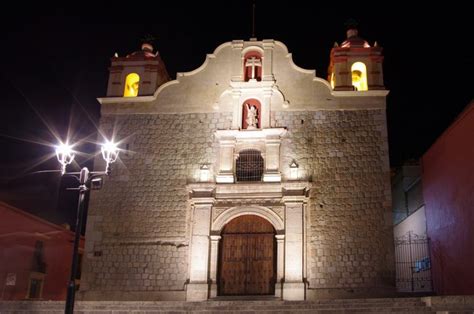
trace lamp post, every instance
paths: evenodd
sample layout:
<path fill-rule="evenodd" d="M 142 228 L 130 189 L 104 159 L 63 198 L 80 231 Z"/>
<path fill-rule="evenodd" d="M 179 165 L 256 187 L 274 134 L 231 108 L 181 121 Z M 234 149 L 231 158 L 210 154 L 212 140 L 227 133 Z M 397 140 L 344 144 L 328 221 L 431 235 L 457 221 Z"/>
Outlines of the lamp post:
<path fill-rule="evenodd" d="M 61 165 L 61 174 L 64 175 L 72 176 L 78 179 L 79 187 L 73 189 L 79 191 L 79 196 L 77 208 L 76 223 L 70 278 L 67 289 L 67 295 L 65 309 L 65 314 L 72 314 L 74 310 L 74 305 L 76 286 L 75 282 L 78 264 L 78 253 L 81 229 L 83 221 L 84 201 L 91 188 L 94 189 L 98 189 L 101 187 L 102 177 L 110 174 L 110 164 L 117 160 L 119 151 L 117 145 L 111 141 L 107 141 L 102 145 L 101 150 L 102 156 L 106 163 L 106 170 L 101 172 L 89 171 L 88 167 L 83 167 L 80 172 L 66 172 L 66 166 L 72 162 L 75 156 L 71 145 L 62 143 L 56 147 L 56 155 L 58 160 Z"/>

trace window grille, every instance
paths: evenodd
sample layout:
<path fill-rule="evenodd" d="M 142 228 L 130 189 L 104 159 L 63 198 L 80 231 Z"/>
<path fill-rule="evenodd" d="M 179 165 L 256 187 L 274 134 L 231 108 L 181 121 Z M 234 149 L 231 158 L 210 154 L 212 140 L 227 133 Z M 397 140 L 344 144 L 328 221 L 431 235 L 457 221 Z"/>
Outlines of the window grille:
<path fill-rule="evenodd" d="M 236 175 L 237 181 L 261 181 L 264 169 L 264 161 L 261 155 L 260 151 L 253 149 L 248 149 L 240 152 L 236 162 Z"/>
<path fill-rule="evenodd" d="M 32 267 L 32 271 L 40 273 L 46 273 L 46 265 L 44 255 L 44 246 L 43 241 L 36 241 L 35 246 L 35 250 L 33 256 Z"/>
<path fill-rule="evenodd" d="M 30 279 L 30 283 L 28 295 L 28 298 L 32 299 L 36 299 L 41 298 L 41 292 L 42 280 L 38 279 Z"/>

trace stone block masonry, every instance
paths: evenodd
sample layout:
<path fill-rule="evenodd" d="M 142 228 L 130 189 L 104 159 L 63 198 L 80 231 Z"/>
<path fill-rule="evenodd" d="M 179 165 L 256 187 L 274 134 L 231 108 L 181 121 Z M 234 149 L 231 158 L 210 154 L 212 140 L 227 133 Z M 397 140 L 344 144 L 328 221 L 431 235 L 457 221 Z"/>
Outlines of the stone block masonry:
<path fill-rule="evenodd" d="M 281 157 L 284 168 L 294 160 L 299 164 L 300 176 L 314 182 L 307 213 L 307 277 L 309 292 L 317 297 L 332 297 L 366 294 L 389 293 L 393 286 L 394 274 L 392 231 L 390 220 L 391 214 L 390 185 L 387 136 L 384 110 L 345 110 L 329 111 L 276 112 L 272 114 L 272 124 L 276 127 L 287 126 L 289 135 L 282 140 Z"/>
<path fill-rule="evenodd" d="M 201 164 L 210 164 L 211 179 L 217 171 L 219 148 L 213 132 L 222 129 L 230 129 L 232 125 L 232 113 L 215 113 L 104 115 L 101 120 L 101 127 L 105 134 L 116 134 L 116 139 L 125 139 L 122 146 L 128 145 L 130 152 L 121 154 L 122 163 L 114 164 L 114 169 L 101 191 L 94 191 L 91 198 L 81 290 L 85 299 L 116 299 L 127 294 L 137 300 L 182 299 L 189 275 L 190 207 L 186 184 L 199 181 Z M 278 111 L 271 113 L 271 128 L 287 128 L 288 132 L 282 140 L 280 151 L 280 166 L 283 181 L 290 180 L 290 165 L 293 160 L 297 161 L 300 179 L 311 181 L 313 185 L 309 201 L 305 208 L 305 249 L 304 275 L 307 286 L 307 298 L 373 295 L 393 285 L 394 275 L 392 234 L 390 222 L 390 191 L 385 111 L 381 109 L 361 110 Z"/>
<path fill-rule="evenodd" d="M 114 169 L 101 190 L 92 192 L 89 213 L 90 224 L 87 231 L 88 245 L 85 253 L 83 275 L 81 287 L 86 299 L 93 299 L 109 296 L 111 291 L 139 291 L 143 292 L 139 299 L 146 299 L 147 292 L 166 291 L 183 291 L 188 275 L 189 223 L 186 184 L 198 180 L 200 166 L 204 163 L 216 164 L 217 148 L 212 132 L 219 128 L 230 128 L 232 120 L 230 113 L 198 114 L 124 115 L 102 116 L 101 129 L 107 134 L 115 134 L 117 139 L 124 139 L 122 147 L 128 146 L 129 152 L 121 154 L 121 163 L 114 164 Z"/>

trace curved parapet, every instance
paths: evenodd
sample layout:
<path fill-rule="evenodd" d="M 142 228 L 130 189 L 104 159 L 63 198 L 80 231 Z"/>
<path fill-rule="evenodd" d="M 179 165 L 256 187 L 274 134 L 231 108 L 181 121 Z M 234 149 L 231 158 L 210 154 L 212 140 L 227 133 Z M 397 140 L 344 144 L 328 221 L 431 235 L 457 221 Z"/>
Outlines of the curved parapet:
<path fill-rule="evenodd" d="M 117 97 L 99 98 L 103 114 L 158 113 L 215 112 L 232 112 L 235 108 L 235 95 L 259 97 L 270 94 L 272 99 L 271 104 L 271 110 L 293 111 L 327 109 L 350 109 L 364 107 L 385 106 L 385 102 L 379 100 L 387 93 L 366 92 L 362 95 L 348 90 L 342 94 L 332 91 L 330 84 L 324 79 L 316 77 L 316 71 L 302 68 L 295 64 L 291 54 L 284 43 L 273 40 L 251 41 L 236 40 L 224 43 L 217 47 L 212 54 L 207 55 L 202 65 L 192 71 L 177 73 L 177 78 L 160 86 L 152 96 L 146 96 L 130 98 Z M 244 81 L 244 55 L 253 50 L 257 51 L 262 55 L 263 77 L 261 81 Z"/>

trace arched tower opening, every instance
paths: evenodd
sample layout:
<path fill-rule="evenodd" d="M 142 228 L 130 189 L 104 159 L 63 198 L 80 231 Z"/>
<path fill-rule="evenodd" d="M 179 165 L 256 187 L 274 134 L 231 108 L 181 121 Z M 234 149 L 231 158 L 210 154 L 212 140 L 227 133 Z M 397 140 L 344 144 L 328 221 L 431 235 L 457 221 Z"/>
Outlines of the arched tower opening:
<path fill-rule="evenodd" d="M 138 95 L 140 80 L 140 76 L 136 73 L 131 73 L 127 75 L 125 80 L 124 97 L 137 97 Z"/>
<path fill-rule="evenodd" d="M 357 91 L 366 91 L 368 90 L 366 65 L 364 63 L 360 62 L 355 62 L 351 67 L 352 80 L 352 84 Z"/>

